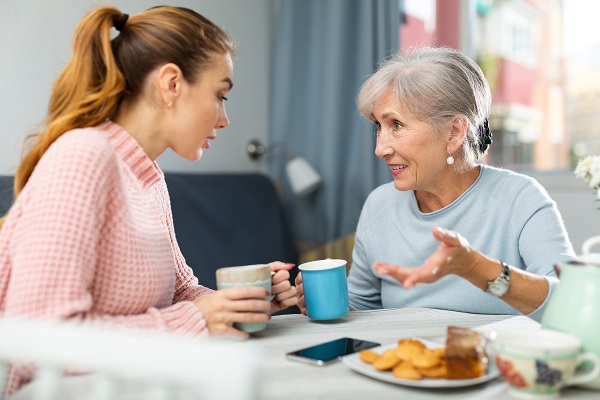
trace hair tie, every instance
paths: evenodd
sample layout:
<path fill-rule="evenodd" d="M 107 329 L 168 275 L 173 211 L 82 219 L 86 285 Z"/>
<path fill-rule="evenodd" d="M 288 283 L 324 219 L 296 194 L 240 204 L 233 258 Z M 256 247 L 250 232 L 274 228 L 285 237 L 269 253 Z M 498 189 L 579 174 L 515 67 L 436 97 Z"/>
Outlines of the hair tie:
<path fill-rule="evenodd" d="M 126 23 L 129 17 L 129 15 L 125 13 L 124 12 L 123 16 L 120 21 L 114 22 L 114 26 L 117 31 L 121 32 L 125 26 Z"/>
<path fill-rule="evenodd" d="M 479 127 L 478 129 L 481 140 L 481 144 L 480 149 L 485 152 L 486 146 L 493 144 L 492 136 L 492 132 L 490 131 L 488 118 L 487 120 L 487 117 Z"/>

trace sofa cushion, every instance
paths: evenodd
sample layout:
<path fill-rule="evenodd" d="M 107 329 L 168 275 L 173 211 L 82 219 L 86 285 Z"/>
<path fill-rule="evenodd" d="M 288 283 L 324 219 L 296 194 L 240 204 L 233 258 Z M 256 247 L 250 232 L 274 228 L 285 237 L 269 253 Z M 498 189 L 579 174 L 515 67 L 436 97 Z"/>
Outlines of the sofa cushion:
<path fill-rule="evenodd" d="M 13 197 L 13 176 L 7 175 L 0 175 L 0 216 L 4 216 L 10 207 L 12 203 Z"/>

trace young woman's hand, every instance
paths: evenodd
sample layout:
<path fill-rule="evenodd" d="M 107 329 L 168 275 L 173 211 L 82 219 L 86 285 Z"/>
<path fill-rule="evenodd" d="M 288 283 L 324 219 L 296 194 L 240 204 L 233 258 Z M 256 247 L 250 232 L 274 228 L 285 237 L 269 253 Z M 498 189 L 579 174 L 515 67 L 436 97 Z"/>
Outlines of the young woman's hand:
<path fill-rule="evenodd" d="M 268 312 L 272 306 L 265 298 L 270 295 L 264 288 L 247 286 L 223 289 L 206 294 L 196 298 L 193 302 L 202 313 L 206 321 L 207 326 L 211 334 L 228 336 L 241 339 L 247 338 L 249 334 L 234 328 L 232 324 L 243 322 L 249 323 L 266 322 L 271 318 Z"/>
<path fill-rule="evenodd" d="M 271 294 L 275 296 L 271 302 L 271 313 L 274 313 L 292 306 L 296 305 L 296 287 L 292 286 L 289 280 L 290 277 L 289 270 L 295 266 L 291 263 L 285 263 L 278 261 L 276 261 L 269 263 L 272 273 L 272 292 Z"/>

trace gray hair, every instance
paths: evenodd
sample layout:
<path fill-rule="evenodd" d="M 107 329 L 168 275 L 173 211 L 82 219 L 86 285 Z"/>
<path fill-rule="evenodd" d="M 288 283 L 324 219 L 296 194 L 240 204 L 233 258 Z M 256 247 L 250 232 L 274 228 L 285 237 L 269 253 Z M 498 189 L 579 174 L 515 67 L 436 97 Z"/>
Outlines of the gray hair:
<path fill-rule="evenodd" d="M 457 172 L 471 169 L 485 154 L 490 146 L 483 142 L 484 138 L 480 130 L 489 114 L 491 106 L 491 92 L 487 81 L 478 65 L 471 59 L 457 50 L 441 47 L 424 47 L 409 50 L 406 54 L 398 54 L 384 61 L 376 72 L 369 77 L 361 87 L 357 99 L 358 109 L 363 116 L 371 120 L 375 101 L 389 90 L 399 103 L 416 118 L 431 124 L 435 132 L 441 132 L 448 122 L 458 115 L 464 115 L 468 122 L 468 130 L 463 144 L 459 150 L 461 154 L 454 165 Z"/>

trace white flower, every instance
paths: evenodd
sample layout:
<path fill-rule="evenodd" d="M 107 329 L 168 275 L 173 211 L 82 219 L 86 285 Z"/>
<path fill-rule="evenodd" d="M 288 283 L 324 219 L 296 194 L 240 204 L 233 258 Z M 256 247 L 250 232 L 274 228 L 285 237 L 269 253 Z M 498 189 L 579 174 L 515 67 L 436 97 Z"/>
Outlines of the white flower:
<path fill-rule="evenodd" d="M 575 171 L 575 175 L 579 178 L 587 180 L 587 175 L 589 172 L 591 165 L 593 161 L 591 156 L 587 156 L 587 157 L 579 161 L 576 167 Z"/>
<path fill-rule="evenodd" d="M 589 183 L 591 188 L 595 188 L 600 187 L 600 156 L 596 156 L 593 160 L 593 161 L 590 167 L 589 174 L 590 175 L 589 179 Z"/>
<path fill-rule="evenodd" d="M 574 172 L 577 177 L 582 179 L 589 183 L 589 188 L 596 189 L 598 199 L 600 199 L 600 156 L 587 156 L 587 157 L 579 161 Z"/>

